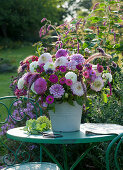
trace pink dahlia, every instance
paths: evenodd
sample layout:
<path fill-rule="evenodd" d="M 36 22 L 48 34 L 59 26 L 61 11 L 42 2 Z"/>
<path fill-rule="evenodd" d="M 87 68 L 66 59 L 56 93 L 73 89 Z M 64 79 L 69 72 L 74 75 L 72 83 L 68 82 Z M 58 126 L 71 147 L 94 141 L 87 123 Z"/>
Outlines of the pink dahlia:
<path fill-rule="evenodd" d="M 55 75 L 50 75 L 49 80 L 51 81 L 49 82 L 56 83 L 58 82 L 58 78 L 57 75 L 53 74 Z"/>
<path fill-rule="evenodd" d="M 68 53 L 65 49 L 59 49 L 56 53 L 56 58 L 63 57 L 64 56 L 65 58 L 68 54 Z"/>
<path fill-rule="evenodd" d="M 66 79 L 65 83 L 66 83 L 67 86 L 71 86 L 72 84 L 72 80 L 70 79 Z"/>
<path fill-rule="evenodd" d="M 63 84 L 65 84 L 66 78 L 64 77 L 62 77 L 59 82 L 60 82 L 61 86 Z"/>
<path fill-rule="evenodd" d="M 54 101 L 54 97 L 50 95 L 49 94 L 46 98 L 46 102 L 49 104 L 52 104 Z"/>
<path fill-rule="evenodd" d="M 38 78 L 34 83 L 34 90 L 35 90 L 37 94 L 44 94 L 44 93 L 47 89 L 47 84 L 46 80 L 42 78 Z"/>
<path fill-rule="evenodd" d="M 63 95 L 65 91 L 62 85 L 58 84 L 55 84 L 51 86 L 49 90 L 50 90 L 50 95 L 51 93 L 54 97 L 55 98 L 61 98 Z"/>

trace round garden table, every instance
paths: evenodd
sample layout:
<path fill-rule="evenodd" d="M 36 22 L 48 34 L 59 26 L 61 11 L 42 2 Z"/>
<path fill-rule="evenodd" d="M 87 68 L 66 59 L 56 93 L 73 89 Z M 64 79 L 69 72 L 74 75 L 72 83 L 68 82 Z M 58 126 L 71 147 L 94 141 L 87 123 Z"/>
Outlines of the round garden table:
<path fill-rule="evenodd" d="M 97 143 L 106 141 L 110 141 L 114 139 L 119 133 L 123 133 L 123 126 L 118 125 L 114 124 L 102 124 L 84 123 L 86 124 L 81 124 L 80 129 L 80 131 L 63 133 L 64 132 L 54 132 L 54 133 L 50 130 L 43 134 L 37 135 L 29 135 L 25 130 L 24 132 L 23 127 L 14 128 L 7 131 L 7 137 L 14 140 L 25 142 L 29 142 L 36 143 L 40 144 L 41 147 L 49 156 L 59 167 L 61 170 L 65 169 L 66 170 L 71 169 L 69 170 L 73 170 L 78 164 L 86 155 Z M 85 150 L 85 152 L 78 158 L 70 168 L 68 168 L 67 160 L 67 156 L 66 145 L 69 144 L 81 144 L 84 143 L 90 143 L 89 148 Z M 48 150 L 44 144 L 62 144 L 63 148 L 64 158 L 64 169 L 52 153 Z M 58 133 L 58 137 L 57 135 Z"/>

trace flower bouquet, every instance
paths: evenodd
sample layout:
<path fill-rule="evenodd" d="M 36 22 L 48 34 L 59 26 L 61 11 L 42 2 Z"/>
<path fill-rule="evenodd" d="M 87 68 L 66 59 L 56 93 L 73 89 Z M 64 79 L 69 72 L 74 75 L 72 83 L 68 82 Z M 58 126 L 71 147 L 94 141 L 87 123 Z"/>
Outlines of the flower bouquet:
<path fill-rule="evenodd" d="M 20 66 L 18 69 L 19 75 L 18 79 L 14 80 L 13 84 L 16 84 L 14 92 L 16 96 L 26 96 L 34 98 L 35 100 L 39 102 L 42 108 L 46 108 L 52 112 L 52 114 L 61 111 L 59 118 L 52 121 L 51 117 L 51 122 L 55 121 L 56 123 L 59 120 L 61 123 L 61 114 L 63 114 L 69 110 L 70 115 L 73 109 L 74 113 L 74 117 L 70 121 L 71 126 L 73 127 L 72 123 L 77 116 L 76 112 L 80 112 L 78 120 L 80 124 L 83 105 L 89 95 L 94 95 L 99 92 L 103 92 L 107 90 L 107 86 L 109 86 L 109 91 L 107 95 L 109 96 L 112 94 L 111 85 L 112 77 L 110 69 L 107 65 L 104 67 L 98 63 L 94 65 L 90 63 L 96 58 L 105 57 L 109 59 L 112 57 L 108 54 L 104 53 L 103 49 L 99 48 L 99 52 L 92 55 L 87 59 L 84 58 L 84 56 L 78 53 L 74 54 L 69 53 L 68 49 L 62 49 L 62 48 L 57 51 L 55 55 L 50 55 L 52 54 L 46 52 L 42 53 L 39 57 L 35 56 L 29 56 L 24 60 L 20 62 Z M 69 126 L 67 121 L 66 116 L 61 124 L 64 124 L 65 121 L 67 122 L 67 127 Z M 64 105 L 62 106 L 63 103 L 68 103 L 68 106 Z M 63 107 L 65 110 L 62 111 Z M 74 110 L 76 107 L 77 111 Z"/>

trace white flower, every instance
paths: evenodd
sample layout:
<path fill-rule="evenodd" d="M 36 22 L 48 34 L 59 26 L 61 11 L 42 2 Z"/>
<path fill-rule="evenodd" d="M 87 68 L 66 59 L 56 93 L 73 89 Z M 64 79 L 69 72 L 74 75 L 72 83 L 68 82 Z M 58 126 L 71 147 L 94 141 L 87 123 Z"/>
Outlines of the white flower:
<path fill-rule="evenodd" d="M 23 77 L 18 80 L 18 84 L 17 85 L 18 89 L 23 89 L 25 81 Z"/>
<path fill-rule="evenodd" d="M 56 59 L 55 64 L 56 68 L 58 66 L 66 66 L 68 62 L 67 58 L 65 57 L 60 57 Z"/>
<path fill-rule="evenodd" d="M 104 83 L 101 77 L 97 77 L 91 85 L 91 89 L 97 92 L 98 91 L 99 91 L 103 88 L 104 84 Z"/>
<path fill-rule="evenodd" d="M 109 83 L 110 82 L 112 81 L 112 75 L 109 73 L 104 73 L 102 76 L 103 78 L 108 79 Z"/>
<path fill-rule="evenodd" d="M 73 83 L 76 83 L 77 81 L 77 75 L 73 72 L 69 72 L 65 74 L 65 78 L 67 79 L 71 79 Z"/>
<path fill-rule="evenodd" d="M 43 66 L 45 71 L 49 69 L 55 70 L 55 67 L 53 62 L 48 62 Z"/>
<path fill-rule="evenodd" d="M 73 93 L 74 94 L 78 96 L 82 96 L 84 93 L 84 92 L 81 82 L 79 82 L 77 81 L 76 83 L 72 84 L 71 88 Z"/>
<path fill-rule="evenodd" d="M 37 61 L 33 61 L 35 62 L 30 63 L 30 72 L 34 73 L 36 71 L 34 71 L 37 67 L 38 66 L 38 62 Z"/>
<path fill-rule="evenodd" d="M 38 65 L 42 64 L 43 63 L 51 62 L 52 60 L 52 55 L 51 57 L 50 53 L 45 53 L 41 55 L 38 60 Z"/>
<path fill-rule="evenodd" d="M 36 94 L 37 94 L 34 88 L 34 82 L 31 87 L 31 90 Z"/>

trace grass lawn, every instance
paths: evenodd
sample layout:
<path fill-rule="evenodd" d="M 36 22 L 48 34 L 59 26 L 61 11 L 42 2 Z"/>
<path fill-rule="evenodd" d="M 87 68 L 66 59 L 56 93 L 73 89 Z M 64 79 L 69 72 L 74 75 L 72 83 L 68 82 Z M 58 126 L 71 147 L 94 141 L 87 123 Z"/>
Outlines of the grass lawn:
<path fill-rule="evenodd" d="M 30 46 L 26 46 L 15 49 L 10 49 L 0 50 L 0 58 L 8 59 L 12 61 L 10 62 L 14 63 L 12 64 L 18 67 L 21 60 L 22 60 L 28 56 L 31 55 L 35 55 L 36 47 L 32 47 L 30 44 Z M 5 96 L 12 95 L 11 91 L 9 87 L 9 86 L 11 82 L 11 76 L 16 76 L 17 74 L 16 70 L 15 73 L 1 73 L 0 76 L 0 97 Z"/>

